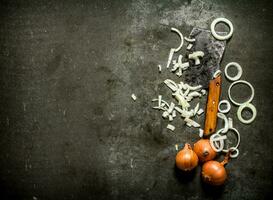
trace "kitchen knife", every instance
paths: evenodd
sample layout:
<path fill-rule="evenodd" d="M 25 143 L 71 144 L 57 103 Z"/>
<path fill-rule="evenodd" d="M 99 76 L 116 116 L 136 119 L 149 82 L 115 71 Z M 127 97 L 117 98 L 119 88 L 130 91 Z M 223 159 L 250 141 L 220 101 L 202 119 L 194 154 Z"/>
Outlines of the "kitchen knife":
<path fill-rule="evenodd" d="M 220 64 L 226 45 L 226 41 L 219 41 L 214 38 L 209 30 L 202 29 L 198 28 L 193 28 L 190 34 L 190 38 L 195 40 L 191 49 L 191 52 L 200 51 L 204 52 L 204 55 L 199 66 L 192 63 L 187 76 L 186 79 L 192 79 L 187 81 L 193 82 L 197 84 L 201 84 L 204 88 L 208 89 L 208 97 L 206 107 L 206 111 L 204 131 L 204 136 L 207 136 L 215 132 L 217 123 L 217 117 L 218 105 L 221 92 L 221 75 L 215 76 L 216 71 L 220 69 Z M 225 34 L 223 31 L 217 34 Z"/>

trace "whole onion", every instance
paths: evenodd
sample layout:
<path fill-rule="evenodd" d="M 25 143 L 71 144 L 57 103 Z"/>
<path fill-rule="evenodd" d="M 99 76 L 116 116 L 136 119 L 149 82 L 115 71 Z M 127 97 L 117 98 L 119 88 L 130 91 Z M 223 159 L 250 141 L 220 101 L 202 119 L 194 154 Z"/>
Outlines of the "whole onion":
<path fill-rule="evenodd" d="M 198 164 L 198 157 L 194 151 L 192 149 L 190 145 L 191 144 L 186 143 L 183 149 L 177 153 L 176 158 L 176 166 L 180 169 L 184 171 L 189 171 L 196 167 Z"/>
<path fill-rule="evenodd" d="M 228 162 L 229 156 L 229 154 L 221 163 L 217 161 L 209 161 L 204 164 L 202 168 L 202 178 L 204 182 L 209 184 L 211 185 L 218 186 L 224 184 L 225 181 L 227 177 L 226 168 L 225 170 L 224 165 Z"/>
<path fill-rule="evenodd" d="M 195 143 L 194 146 L 193 150 L 197 155 L 200 161 L 203 162 L 207 161 L 212 160 L 216 157 L 216 153 L 212 148 L 210 144 L 210 143 L 209 139 L 201 139 Z"/>

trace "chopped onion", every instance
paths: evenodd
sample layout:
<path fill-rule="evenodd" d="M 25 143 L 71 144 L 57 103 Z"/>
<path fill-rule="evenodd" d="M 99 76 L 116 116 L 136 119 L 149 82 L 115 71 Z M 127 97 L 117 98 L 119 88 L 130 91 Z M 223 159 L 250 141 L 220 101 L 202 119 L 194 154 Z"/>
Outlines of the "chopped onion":
<path fill-rule="evenodd" d="M 203 137 L 203 133 L 204 133 L 203 129 L 199 129 L 199 137 L 202 138 Z"/>
<path fill-rule="evenodd" d="M 201 127 L 199 126 L 201 125 L 196 122 L 188 118 L 185 118 L 185 123 L 186 121 L 188 125 L 189 124 L 194 127 Z"/>
<path fill-rule="evenodd" d="M 176 130 L 175 129 L 175 126 L 174 126 L 170 124 L 168 124 L 167 126 L 167 130 L 168 129 L 172 131 Z"/>
<path fill-rule="evenodd" d="M 135 102 L 137 98 L 135 94 L 132 94 L 131 97 Z"/>

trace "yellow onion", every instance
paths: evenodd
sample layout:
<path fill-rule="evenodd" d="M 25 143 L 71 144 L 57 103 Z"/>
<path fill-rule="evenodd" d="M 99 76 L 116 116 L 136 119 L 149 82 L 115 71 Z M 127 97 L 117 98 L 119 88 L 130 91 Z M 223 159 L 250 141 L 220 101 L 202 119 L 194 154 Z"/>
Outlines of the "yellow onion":
<path fill-rule="evenodd" d="M 202 178 L 204 182 L 209 184 L 211 185 L 218 186 L 224 184 L 225 181 L 227 177 L 226 169 L 225 169 L 224 165 L 228 163 L 229 155 L 228 153 L 226 157 L 221 163 L 217 161 L 209 161 L 204 164 L 202 168 Z"/>
<path fill-rule="evenodd" d="M 203 162 L 207 161 L 212 160 L 216 157 L 216 153 L 212 148 L 210 144 L 210 143 L 209 139 L 201 139 L 195 143 L 194 146 L 193 150 L 197 155 L 200 161 Z"/>
<path fill-rule="evenodd" d="M 191 144 L 186 143 L 183 149 L 177 153 L 176 158 L 176 164 L 177 168 L 178 168 L 184 171 L 189 171 L 196 167 L 198 164 L 198 158 L 196 154 L 192 149 L 190 145 Z"/>

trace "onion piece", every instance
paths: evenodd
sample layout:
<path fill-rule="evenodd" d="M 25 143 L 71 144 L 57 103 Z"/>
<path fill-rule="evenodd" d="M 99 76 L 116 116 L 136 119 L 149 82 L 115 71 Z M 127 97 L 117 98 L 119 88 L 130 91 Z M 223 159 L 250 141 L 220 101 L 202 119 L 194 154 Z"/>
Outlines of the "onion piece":
<path fill-rule="evenodd" d="M 201 115 L 204 111 L 201 107 L 197 112 L 198 115 Z"/>
<path fill-rule="evenodd" d="M 206 90 L 205 89 L 201 89 L 201 91 L 202 95 L 206 95 Z"/>
<path fill-rule="evenodd" d="M 196 51 L 188 55 L 188 58 L 194 60 L 195 61 L 195 65 L 199 65 L 200 63 L 200 57 L 201 59 L 204 55 L 204 52 L 200 51 Z"/>
<path fill-rule="evenodd" d="M 233 127 L 233 122 L 232 118 L 228 118 L 228 129 L 234 128 Z"/>
<path fill-rule="evenodd" d="M 181 105 L 183 108 L 190 107 L 190 106 L 185 99 L 183 95 L 179 94 L 179 90 L 178 90 L 174 93 L 173 94 L 173 95 L 176 99 L 178 101 L 178 105 Z"/>
<path fill-rule="evenodd" d="M 137 98 L 135 94 L 132 94 L 131 97 L 135 102 Z"/>
<path fill-rule="evenodd" d="M 174 109 L 175 105 L 172 101 L 167 111 L 169 114 L 172 113 L 173 109 Z"/>
<path fill-rule="evenodd" d="M 182 75 L 182 71 L 187 69 L 190 65 L 189 66 L 189 62 L 187 62 L 183 63 L 182 60 L 183 56 L 181 55 L 179 55 L 178 59 L 173 61 L 174 66 L 173 67 L 171 70 L 172 72 L 176 72 L 174 71 L 178 70 L 176 73 L 176 75 L 180 76 Z"/>
<path fill-rule="evenodd" d="M 162 70 L 162 66 L 160 65 L 158 65 L 158 69 L 160 73 Z"/>
<path fill-rule="evenodd" d="M 187 49 L 188 50 L 190 50 L 192 48 L 193 44 L 188 44 Z"/>
<path fill-rule="evenodd" d="M 172 112 L 172 116 L 173 118 L 176 117 L 176 110 L 173 110 Z"/>
<path fill-rule="evenodd" d="M 174 93 L 178 88 L 177 84 L 173 81 L 169 79 L 166 79 L 164 82 Z"/>
<path fill-rule="evenodd" d="M 198 111 L 199 107 L 199 103 L 197 103 L 196 107 L 194 109 L 194 114 L 195 116 Z"/>
<path fill-rule="evenodd" d="M 224 124 L 224 128 L 222 132 L 223 133 L 227 133 L 228 129 L 228 120 L 226 116 L 222 113 L 217 113 L 217 116 L 222 119 L 224 120 L 225 126 Z"/>
<path fill-rule="evenodd" d="M 162 116 L 163 118 L 167 118 L 169 115 L 168 111 L 164 111 L 166 112 L 163 112 Z"/>
<path fill-rule="evenodd" d="M 175 49 L 174 48 L 174 52 L 177 52 L 182 48 L 184 40 L 183 41 L 183 36 L 181 32 L 177 29 L 172 27 L 171 30 L 171 31 L 176 32 L 179 36 L 181 41 L 179 46 Z"/>
<path fill-rule="evenodd" d="M 193 126 L 189 123 L 187 123 L 185 124 L 189 127 L 191 127 Z"/>
<path fill-rule="evenodd" d="M 162 96 L 160 95 L 159 94 L 158 99 L 152 99 L 152 102 L 158 101 L 158 106 L 153 107 L 153 109 L 164 110 L 164 111 L 168 110 L 169 106 L 169 105 L 166 101 L 162 100 Z"/>
<path fill-rule="evenodd" d="M 202 138 L 203 136 L 204 130 L 199 128 L 199 137 Z"/>
<path fill-rule="evenodd" d="M 184 37 L 185 41 L 192 43 L 195 42 L 195 38 L 191 38 L 193 39 L 186 37 Z"/>
<path fill-rule="evenodd" d="M 218 132 L 212 135 L 211 134 L 210 140 L 210 144 L 214 151 L 219 152 L 223 150 L 224 146 L 224 140 L 228 138 L 227 137 L 226 135 L 221 136 L 219 133 L 224 129 L 220 129 Z M 220 144 L 216 146 L 214 145 L 216 142 Z"/>
<path fill-rule="evenodd" d="M 199 92 L 195 91 L 190 93 L 189 92 L 188 96 L 193 97 L 201 97 L 202 96 Z"/>
<path fill-rule="evenodd" d="M 177 107 L 174 108 L 174 109 L 181 114 L 183 111 L 181 108 Z"/>
<path fill-rule="evenodd" d="M 201 125 L 196 122 L 188 118 L 184 118 L 186 119 L 183 121 L 188 122 L 186 123 L 194 127 L 201 127 L 199 126 Z"/>
<path fill-rule="evenodd" d="M 181 116 L 185 118 L 189 118 L 193 116 L 193 113 L 189 111 L 185 110 L 182 110 Z"/>
<path fill-rule="evenodd" d="M 188 87 L 183 95 L 186 96 L 189 94 L 190 90 Z"/>
<path fill-rule="evenodd" d="M 175 51 L 175 49 L 171 48 L 173 49 L 170 49 L 168 60 L 166 68 L 169 68 L 170 65 L 173 57 L 173 55 Z"/>
<path fill-rule="evenodd" d="M 175 129 L 175 126 L 174 126 L 170 124 L 168 124 L 167 126 L 167 130 L 168 129 L 172 131 L 176 130 Z"/>
<path fill-rule="evenodd" d="M 216 78 L 222 73 L 221 70 L 217 70 L 213 75 L 213 78 Z"/>

